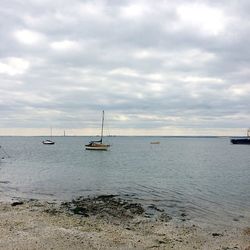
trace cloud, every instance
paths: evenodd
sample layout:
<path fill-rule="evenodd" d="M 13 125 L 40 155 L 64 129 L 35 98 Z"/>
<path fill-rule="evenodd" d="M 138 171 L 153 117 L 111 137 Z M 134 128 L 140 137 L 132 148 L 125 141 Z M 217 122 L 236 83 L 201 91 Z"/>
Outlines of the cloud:
<path fill-rule="evenodd" d="M 139 18 L 144 17 L 146 16 L 149 11 L 150 13 L 150 9 L 148 5 L 142 2 L 136 2 L 138 3 L 132 2 L 134 3 L 129 3 L 129 4 L 121 8 L 120 12 L 122 17 L 134 20 Z"/>
<path fill-rule="evenodd" d="M 74 0 L 70 4 L 67 0 L 43 1 L 24 0 L 24 2 L 5 2 L 0 5 L 1 37 L 0 62 L 2 109 L 2 127 L 30 128 L 32 132 L 52 125 L 56 128 L 70 128 L 80 131 L 96 134 L 99 124 L 100 111 L 105 109 L 112 128 L 117 134 L 165 134 L 178 133 L 183 134 L 196 133 L 220 133 L 233 134 L 241 128 L 250 125 L 249 83 L 250 71 L 248 47 L 250 34 L 248 18 L 250 7 L 249 3 L 244 0 L 240 3 L 224 1 L 217 2 L 206 0 L 198 1 L 188 0 L 169 1 L 161 0 L 154 2 L 147 0 L 102 1 Z"/>
<path fill-rule="evenodd" d="M 30 66 L 30 62 L 26 60 L 21 58 L 12 57 L 10 58 L 6 58 L 0 61 L 0 74 L 6 74 L 12 76 L 18 75 L 19 74 L 23 74 L 28 70 Z"/>
<path fill-rule="evenodd" d="M 25 29 L 21 29 L 23 30 L 18 30 L 14 32 L 14 35 L 19 42 L 28 45 L 34 45 L 40 43 L 44 38 L 44 36 L 38 32 Z"/>
<path fill-rule="evenodd" d="M 217 35 L 224 31 L 226 24 L 226 18 L 221 9 L 216 8 L 208 6 L 204 4 L 200 4 L 194 3 L 188 4 L 184 4 L 177 7 L 177 13 L 182 23 L 182 25 L 200 30 L 203 34 L 212 35 Z"/>
<path fill-rule="evenodd" d="M 64 41 L 60 41 L 52 42 L 50 45 L 50 47 L 55 50 L 62 51 L 72 50 L 76 50 L 80 48 L 78 43 L 76 41 L 62 40 Z"/>
<path fill-rule="evenodd" d="M 114 75 L 123 75 L 127 76 L 136 77 L 138 76 L 138 73 L 135 72 L 135 70 L 127 68 L 116 68 L 118 69 L 114 69 L 109 72 L 109 74 Z"/>

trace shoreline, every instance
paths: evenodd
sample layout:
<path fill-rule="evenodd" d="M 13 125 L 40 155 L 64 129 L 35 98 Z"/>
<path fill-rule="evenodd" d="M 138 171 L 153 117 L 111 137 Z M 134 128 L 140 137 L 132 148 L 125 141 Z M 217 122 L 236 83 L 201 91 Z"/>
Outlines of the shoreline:
<path fill-rule="evenodd" d="M 201 227 L 191 221 L 183 221 L 172 218 L 162 211 L 152 205 L 151 209 L 155 211 L 154 216 L 150 216 L 141 204 L 122 199 L 114 195 L 103 195 L 95 197 L 80 197 L 70 202 L 53 202 L 37 200 L 23 200 L 12 202 L 0 202 L 0 249 L 217 249 L 226 250 L 237 249 L 250 250 L 250 227 L 238 228 L 227 226 L 217 228 Z"/>

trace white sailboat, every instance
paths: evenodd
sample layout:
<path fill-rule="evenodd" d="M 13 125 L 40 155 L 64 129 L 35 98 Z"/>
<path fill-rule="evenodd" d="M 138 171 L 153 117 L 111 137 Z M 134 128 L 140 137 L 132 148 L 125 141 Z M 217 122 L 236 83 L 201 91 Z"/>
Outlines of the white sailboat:
<path fill-rule="evenodd" d="M 48 139 L 41 142 L 45 145 L 53 145 L 56 143 L 52 140 L 52 127 L 51 129 L 51 135 L 50 137 L 51 139 Z"/>
<path fill-rule="evenodd" d="M 104 151 L 109 150 L 107 149 L 111 146 L 108 144 L 104 144 L 103 141 L 103 136 L 104 120 L 104 110 L 102 113 L 102 118 L 101 135 L 101 139 L 96 141 L 90 141 L 89 144 L 85 145 L 85 149 L 88 150 L 97 150 Z"/>

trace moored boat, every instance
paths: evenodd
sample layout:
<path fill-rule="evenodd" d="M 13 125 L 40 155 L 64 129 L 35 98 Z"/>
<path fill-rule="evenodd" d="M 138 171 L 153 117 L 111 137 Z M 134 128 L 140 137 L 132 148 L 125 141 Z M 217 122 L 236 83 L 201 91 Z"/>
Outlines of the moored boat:
<path fill-rule="evenodd" d="M 104 151 L 109 150 L 107 149 L 111 146 L 108 144 L 104 144 L 103 141 L 103 135 L 104 119 L 104 110 L 102 113 L 102 120 L 101 135 L 101 139 L 96 141 L 90 141 L 89 144 L 86 144 L 85 147 L 86 150 L 91 150 Z"/>
<path fill-rule="evenodd" d="M 55 144 L 55 142 L 50 140 L 45 140 L 41 142 L 46 145 L 51 145 Z"/>
<path fill-rule="evenodd" d="M 232 144 L 249 144 L 250 146 L 250 129 L 248 129 L 247 132 L 247 137 L 241 138 L 232 138 L 231 141 Z"/>
<path fill-rule="evenodd" d="M 45 145 L 54 145 L 55 143 L 56 142 L 52 141 L 52 127 L 51 130 L 51 136 L 50 134 L 51 139 L 47 139 L 41 142 Z"/>
<path fill-rule="evenodd" d="M 101 150 L 105 151 L 109 149 L 107 148 L 111 145 L 105 144 L 101 143 L 103 142 L 91 141 L 89 144 L 85 145 L 85 149 L 88 150 Z"/>
<path fill-rule="evenodd" d="M 154 141 L 150 142 L 150 144 L 160 144 L 160 142 L 158 141 Z"/>

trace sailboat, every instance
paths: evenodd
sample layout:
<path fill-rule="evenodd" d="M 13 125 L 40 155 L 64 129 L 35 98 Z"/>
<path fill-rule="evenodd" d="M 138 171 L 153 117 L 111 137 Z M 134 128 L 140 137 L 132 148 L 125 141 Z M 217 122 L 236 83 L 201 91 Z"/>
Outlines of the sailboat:
<path fill-rule="evenodd" d="M 89 144 L 85 145 L 85 149 L 88 150 L 99 150 L 104 151 L 109 150 L 107 149 L 111 146 L 108 144 L 104 144 L 103 141 L 103 136 L 104 120 L 104 111 L 102 111 L 102 118 L 101 135 L 101 139 L 96 141 L 90 141 Z"/>
<path fill-rule="evenodd" d="M 249 146 L 250 142 L 250 127 L 247 131 L 247 136 L 242 138 L 235 138 L 231 139 L 231 143 L 234 144 L 248 144 Z"/>
<path fill-rule="evenodd" d="M 56 142 L 52 141 L 52 128 L 51 129 L 51 136 L 50 137 L 51 139 L 49 139 L 42 141 L 43 144 L 48 145 L 54 145 L 55 143 Z"/>

